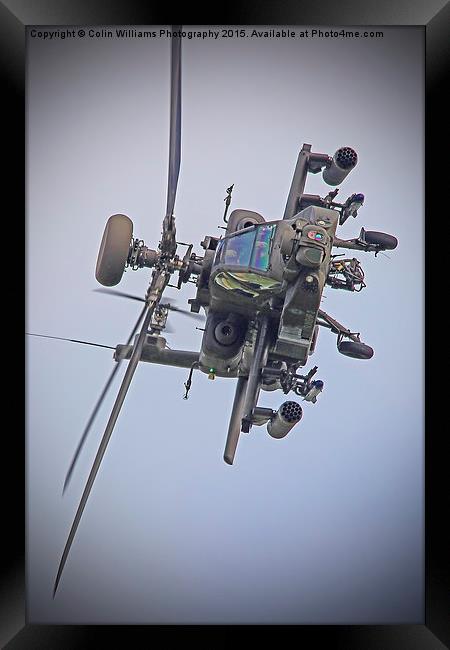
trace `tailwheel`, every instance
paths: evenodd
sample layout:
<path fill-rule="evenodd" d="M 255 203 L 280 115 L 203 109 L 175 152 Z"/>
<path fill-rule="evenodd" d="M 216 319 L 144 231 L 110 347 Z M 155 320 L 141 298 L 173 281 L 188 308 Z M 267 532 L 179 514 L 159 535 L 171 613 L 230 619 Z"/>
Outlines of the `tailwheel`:
<path fill-rule="evenodd" d="M 121 214 L 115 214 L 110 217 L 106 224 L 98 255 L 95 275 L 98 282 L 105 286 L 113 286 L 118 284 L 122 277 L 127 261 L 129 253 L 133 230 L 133 224 L 131 220 L 128 216 Z"/>

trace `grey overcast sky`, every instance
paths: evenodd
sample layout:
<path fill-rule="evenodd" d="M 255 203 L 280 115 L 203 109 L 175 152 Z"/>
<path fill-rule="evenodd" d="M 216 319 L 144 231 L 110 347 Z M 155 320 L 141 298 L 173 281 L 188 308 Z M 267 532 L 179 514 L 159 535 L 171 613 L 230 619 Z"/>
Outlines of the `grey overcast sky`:
<path fill-rule="evenodd" d="M 283 440 L 273 440 L 262 426 L 241 439 L 234 467 L 226 466 L 222 457 L 235 383 L 195 374 L 190 400 L 182 400 L 187 371 L 143 364 L 137 371 L 84 514 L 55 599 L 51 590 L 60 556 L 119 382 L 101 410 L 66 495 L 61 496 L 65 473 L 91 409 L 113 365 L 112 351 L 39 338 L 27 339 L 27 556 L 29 621 L 45 623 L 423 623 L 423 187 L 423 30 L 419 28 L 383 28 L 384 38 L 217 38 L 183 40 L 182 162 L 176 208 L 178 239 L 194 243 L 197 253 L 204 235 L 219 235 L 226 187 L 235 183 L 232 206 L 255 210 L 269 219 L 281 218 L 301 143 L 312 143 L 314 151 L 332 154 L 340 145 L 355 147 L 360 162 L 341 187 L 339 198 L 362 191 L 367 199 L 356 220 L 350 219 L 339 231 L 343 239 L 357 235 L 361 227 L 396 234 L 400 246 L 387 256 L 360 255 L 368 286 L 360 295 L 326 289 L 322 306 L 376 349 L 372 361 L 357 361 L 337 354 L 334 335 L 322 329 L 312 361 L 326 386 L 316 405 L 305 404 L 302 423 Z M 170 40 L 166 38 L 91 38 L 27 39 L 27 331 L 109 344 L 125 343 L 140 306 L 96 293 L 95 262 L 105 222 L 112 213 L 123 212 L 134 221 L 134 232 L 152 248 L 158 243 L 166 199 Z M 201 336 L 194 323 L 173 312 L 169 319 L 176 333 L 166 335 L 170 347 L 198 350 Z M 126 272 L 119 288 L 142 295 L 147 287 L 149 271 Z M 329 190 L 318 175 L 309 179 L 307 191 L 325 195 Z M 285 396 L 263 392 L 261 405 L 278 408 Z M 196 290 L 189 285 L 166 293 L 185 302 Z"/>

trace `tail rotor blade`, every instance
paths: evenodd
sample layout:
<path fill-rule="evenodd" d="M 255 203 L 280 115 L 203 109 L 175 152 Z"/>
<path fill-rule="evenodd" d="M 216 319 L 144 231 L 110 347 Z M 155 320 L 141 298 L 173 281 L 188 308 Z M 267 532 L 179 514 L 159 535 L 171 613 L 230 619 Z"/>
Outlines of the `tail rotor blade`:
<path fill-rule="evenodd" d="M 64 481 L 63 493 L 64 493 L 69 483 L 78 459 L 93 423 L 100 409 L 115 376 L 119 368 L 121 361 L 119 360 L 115 365 L 97 401 L 86 425 L 74 454 Z M 131 343 L 138 329 L 144 315 L 147 306 L 145 305 L 139 316 L 127 341 L 127 346 Z"/>

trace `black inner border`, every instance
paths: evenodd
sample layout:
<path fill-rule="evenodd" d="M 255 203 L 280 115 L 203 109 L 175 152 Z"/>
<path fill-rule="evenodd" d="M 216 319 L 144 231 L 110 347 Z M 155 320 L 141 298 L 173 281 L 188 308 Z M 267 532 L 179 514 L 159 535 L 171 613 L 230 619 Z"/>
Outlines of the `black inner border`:
<path fill-rule="evenodd" d="M 290 0 L 280 5 L 264 0 L 253 6 L 238 7 L 231 5 L 216 7 L 221 16 L 210 17 L 192 7 L 174 20 L 153 3 L 141 4 L 136 0 L 125 3 L 118 0 L 81 0 L 76 4 L 66 0 L 7 0 L 8 8 L 0 1 L 0 70 L 2 74 L 4 159 L 7 182 L 3 184 L 2 199 L 10 202 L 3 214 L 3 222 L 9 226 L 2 240 L 8 243 L 8 261 L 21 268 L 25 236 L 17 232 L 18 216 L 24 213 L 25 120 L 25 26 L 35 24 L 47 25 L 126 24 L 214 24 L 381 25 L 424 25 L 426 41 L 426 185 L 425 258 L 426 280 L 425 312 L 426 320 L 426 425 L 425 448 L 426 478 L 426 600 L 425 625 L 347 626 L 261 626 L 264 634 L 289 632 L 295 640 L 348 650 L 405 648 L 412 650 L 427 648 L 438 650 L 450 645 L 449 610 L 450 579 L 446 572 L 450 537 L 445 525 L 448 508 L 446 429 L 443 419 L 437 426 L 437 400 L 445 394 L 436 370 L 431 367 L 432 359 L 443 355 L 445 348 L 433 334 L 437 329 L 430 316 L 435 301 L 433 288 L 443 276 L 444 250 L 432 240 L 437 235 L 431 214 L 442 214 L 444 208 L 436 203 L 445 192 L 444 167 L 446 122 L 445 75 L 448 66 L 450 9 L 448 4 L 432 16 L 425 0 L 394 2 L 349 0 L 345 5 L 328 0 L 318 3 Z M 25 606 L 24 527 L 24 435 L 19 435 L 17 413 L 22 412 L 15 400 L 21 390 L 15 384 L 16 373 L 8 370 L 19 365 L 17 351 L 22 340 L 16 345 L 3 346 L 8 355 L 3 365 L 4 389 L 8 394 L 4 415 L 12 415 L 3 429 L 3 444 L 7 446 L 2 466 L 10 470 L 3 492 L 3 546 L 0 588 L 0 642 L 12 650 L 20 648 L 91 648 L 111 640 L 114 644 L 131 646 L 143 637 L 148 643 L 159 632 L 185 631 L 194 640 L 193 634 L 211 630 L 217 639 L 235 630 L 236 626 L 56 626 L 26 624 Z M 3 322 L 9 325 L 11 314 L 20 314 L 22 302 L 14 309 L 10 307 L 10 299 L 19 297 L 15 282 L 8 281 Z M 256 626 L 240 626 L 239 632 L 254 635 Z M 445 337 L 445 321 L 438 335 Z M 444 214 L 440 224 L 448 217 Z"/>

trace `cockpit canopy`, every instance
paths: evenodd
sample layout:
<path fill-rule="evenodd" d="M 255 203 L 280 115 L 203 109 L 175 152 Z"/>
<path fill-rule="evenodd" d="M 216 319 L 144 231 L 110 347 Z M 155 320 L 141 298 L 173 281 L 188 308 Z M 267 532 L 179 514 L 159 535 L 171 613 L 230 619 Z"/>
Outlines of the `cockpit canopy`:
<path fill-rule="evenodd" d="M 213 281 L 216 285 L 235 294 L 250 298 L 254 298 L 278 288 L 282 284 L 278 279 L 271 277 L 270 273 L 272 245 L 277 225 L 264 223 L 233 233 L 219 242 L 213 268 L 218 269 Z"/>
<path fill-rule="evenodd" d="M 235 233 L 221 240 L 218 245 L 215 263 L 235 265 L 250 267 L 256 270 L 268 271 L 270 260 L 271 241 L 276 229 L 276 224 L 262 224 Z"/>

